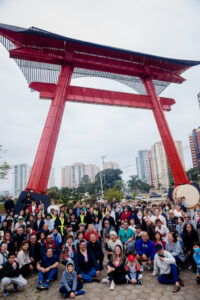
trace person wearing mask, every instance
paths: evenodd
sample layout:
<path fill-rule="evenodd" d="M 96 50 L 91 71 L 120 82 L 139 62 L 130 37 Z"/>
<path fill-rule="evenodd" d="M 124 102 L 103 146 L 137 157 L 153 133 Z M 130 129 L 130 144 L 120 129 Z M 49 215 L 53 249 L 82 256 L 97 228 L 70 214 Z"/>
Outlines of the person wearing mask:
<path fill-rule="evenodd" d="M 140 225 L 142 230 L 145 231 L 147 231 L 147 225 L 143 217 L 143 215 L 141 211 L 138 211 L 135 217 L 135 223 L 136 225 Z"/>

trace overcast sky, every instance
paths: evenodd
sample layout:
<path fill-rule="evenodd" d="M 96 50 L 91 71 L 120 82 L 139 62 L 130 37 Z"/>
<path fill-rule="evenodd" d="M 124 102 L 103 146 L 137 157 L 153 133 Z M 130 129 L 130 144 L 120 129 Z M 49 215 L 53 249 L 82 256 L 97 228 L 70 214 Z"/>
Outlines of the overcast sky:
<path fill-rule="evenodd" d="M 66 36 L 83 40 L 161 56 L 183 59 L 200 60 L 200 0 L 194 0 L 101 0 L 0 0 L 0 22 L 27 28 L 33 26 Z M 126 108 L 66 103 L 65 111 L 57 145 L 53 165 L 56 171 L 56 183 L 59 187 L 61 183 L 61 167 L 76 162 L 91 163 L 102 165 L 101 155 L 106 155 L 106 161 L 114 161 L 118 163 L 124 172 L 124 179 L 136 173 L 135 161 L 138 150 L 149 149 L 155 142 L 161 140 L 154 120 L 152 111 Z M 33 162 L 50 104 L 49 100 L 40 100 L 37 92 L 32 93 L 22 73 L 13 60 L 9 58 L 7 50 L 0 44 L 0 102 L 0 142 L 8 151 L 3 155 L 9 164 L 27 163 L 31 166 Z M 182 140 L 186 165 L 187 170 L 192 164 L 188 136 L 192 129 L 199 126 L 200 110 L 197 101 L 197 94 L 200 90 L 200 66 L 196 66 L 187 71 L 182 76 L 187 80 L 181 85 L 172 84 L 160 95 L 176 99 L 176 103 L 166 115 L 174 139 Z M 133 91 L 119 83 L 106 79 L 81 78 L 72 81 L 72 85 L 77 85 L 129 92 Z M 0 183 L 0 190 L 12 189 L 11 173 L 9 179 Z"/>

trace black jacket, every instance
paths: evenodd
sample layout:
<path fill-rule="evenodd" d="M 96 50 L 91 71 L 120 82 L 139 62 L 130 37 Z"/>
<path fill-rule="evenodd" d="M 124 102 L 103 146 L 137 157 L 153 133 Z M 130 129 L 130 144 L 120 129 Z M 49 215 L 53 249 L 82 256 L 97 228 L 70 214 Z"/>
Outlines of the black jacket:
<path fill-rule="evenodd" d="M 36 231 L 37 232 L 41 230 L 43 228 L 44 222 L 45 221 L 41 220 L 39 225 L 38 227 L 37 221 L 34 222 L 33 227 L 32 229 Z"/>
<path fill-rule="evenodd" d="M 80 250 L 75 253 L 74 261 L 75 265 L 75 269 L 78 275 L 79 274 L 82 272 L 83 272 L 87 274 L 91 268 L 95 268 L 96 270 L 100 270 L 99 264 L 98 264 L 96 259 L 93 253 L 93 252 L 88 249 L 87 252 L 88 257 L 88 261 L 86 262 L 85 263 L 85 258 L 81 252 L 80 251 Z"/>
<path fill-rule="evenodd" d="M 10 210 L 14 209 L 14 201 L 11 199 L 7 200 L 6 199 L 4 206 L 6 210 Z"/>
<path fill-rule="evenodd" d="M 41 244 L 37 242 L 36 243 L 33 247 L 29 241 L 29 256 L 32 257 L 35 261 L 35 263 L 39 262 L 41 259 Z"/>
<path fill-rule="evenodd" d="M 8 262 L 10 261 L 8 261 L 4 263 L 3 266 L 3 277 L 10 277 L 8 278 L 18 277 L 20 274 L 20 270 L 19 265 L 16 261 L 17 266 L 15 270 L 12 265 Z"/>
<path fill-rule="evenodd" d="M 103 255 L 102 246 L 101 244 L 98 240 L 94 243 L 96 244 L 90 243 L 92 242 L 88 242 L 87 246 L 87 250 L 88 248 L 95 256 L 97 258 Z"/>

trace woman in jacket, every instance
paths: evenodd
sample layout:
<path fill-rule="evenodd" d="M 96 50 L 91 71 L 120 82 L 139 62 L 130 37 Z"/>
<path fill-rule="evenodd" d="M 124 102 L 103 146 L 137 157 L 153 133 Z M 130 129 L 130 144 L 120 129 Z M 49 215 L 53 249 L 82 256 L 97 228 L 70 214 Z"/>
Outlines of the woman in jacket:
<path fill-rule="evenodd" d="M 17 256 L 17 261 L 19 264 L 21 274 L 25 277 L 30 274 L 33 270 L 33 264 L 32 266 L 31 260 L 29 254 L 29 242 L 25 240 L 25 241 L 22 242 L 21 248 Z"/>
<path fill-rule="evenodd" d="M 110 290 L 114 290 L 115 286 L 115 284 L 121 284 L 126 283 L 126 281 L 125 274 L 126 276 L 125 265 L 126 259 L 123 253 L 122 248 L 118 245 L 117 245 L 114 250 L 114 252 L 111 257 L 107 264 L 107 273 L 108 277 L 102 280 L 102 283 L 110 283 Z"/>
<path fill-rule="evenodd" d="M 188 223 L 187 222 L 184 226 L 182 235 L 184 246 L 185 247 L 188 260 L 189 264 L 189 269 L 193 268 L 193 271 L 196 271 L 196 266 L 193 257 L 193 243 L 197 241 L 198 241 L 198 236 L 197 232 L 194 228 L 192 224 Z"/>
<path fill-rule="evenodd" d="M 168 240 L 166 244 L 166 250 L 171 253 L 174 257 L 176 261 L 177 266 L 180 268 L 181 264 L 185 261 L 185 256 L 182 248 L 180 243 L 177 239 L 177 237 L 175 233 L 174 232 L 170 232 L 168 235 Z"/>

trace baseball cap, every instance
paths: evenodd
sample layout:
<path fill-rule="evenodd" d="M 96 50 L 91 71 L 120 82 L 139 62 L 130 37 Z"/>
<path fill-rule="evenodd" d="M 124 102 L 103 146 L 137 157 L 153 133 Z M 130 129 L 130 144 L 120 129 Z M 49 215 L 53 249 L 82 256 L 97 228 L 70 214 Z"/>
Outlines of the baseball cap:
<path fill-rule="evenodd" d="M 128 261 L 135 261 L 135 259 L 134 255 L 129 255 L 128 257 Z"/>

